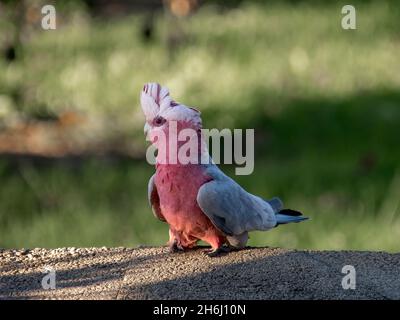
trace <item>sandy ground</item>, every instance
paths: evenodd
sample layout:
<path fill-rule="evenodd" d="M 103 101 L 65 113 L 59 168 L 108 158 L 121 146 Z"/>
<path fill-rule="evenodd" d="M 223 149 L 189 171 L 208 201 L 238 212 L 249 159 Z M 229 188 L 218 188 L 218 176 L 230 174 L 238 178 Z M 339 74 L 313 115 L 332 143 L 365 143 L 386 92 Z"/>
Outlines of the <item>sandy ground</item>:
<path fill-rule="evenodd" d="M 206 257 L 200 249 L 184 253 L 170 254 L 166 247 L 145 247 L 143 248 L 76 248 L 13 250 L 0 249 L 0 299 L 400 299 L 400 254 L 390 254 L 382 252 L 321 251 L 299 251 L 274 248 L 250 248 L 215 258 Z M 353 265 L 356 271 L 356 289 L 343 290 L 342 281 L 344 275 L 341 268 L 346 265 Z M 42 284 L 44 276 L 49 286 L 53 283 L 49 279 L 50 274 L 54 274 L 56 289 L 43 289 Z"/>

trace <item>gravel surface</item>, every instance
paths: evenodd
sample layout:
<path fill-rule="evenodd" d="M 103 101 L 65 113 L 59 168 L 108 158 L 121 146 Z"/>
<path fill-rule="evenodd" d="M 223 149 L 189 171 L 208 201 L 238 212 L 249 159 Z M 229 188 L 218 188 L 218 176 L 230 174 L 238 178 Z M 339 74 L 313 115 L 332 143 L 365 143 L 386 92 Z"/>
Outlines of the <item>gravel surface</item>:
<path fill-rule="evenodd" d="M 16 250 L 0 249 L 0 299 L 400 299 L 400 253 L 392 254 L 381 252 L 330 251 L 300 251 L 275 248 L 250 248 L 215 258 L 208 257 L 199 249 L 184 253 L 170 254 L 166 247 L 114 248 L 97 248 L 22 249 Z M 342 286 L 343 273 L 342 268 L 346 265 L 353 265 L 356 271 L 356 289 L 344 290 Z M 42 289 L 42 278 L 55 273 L 55 289 Z"/>

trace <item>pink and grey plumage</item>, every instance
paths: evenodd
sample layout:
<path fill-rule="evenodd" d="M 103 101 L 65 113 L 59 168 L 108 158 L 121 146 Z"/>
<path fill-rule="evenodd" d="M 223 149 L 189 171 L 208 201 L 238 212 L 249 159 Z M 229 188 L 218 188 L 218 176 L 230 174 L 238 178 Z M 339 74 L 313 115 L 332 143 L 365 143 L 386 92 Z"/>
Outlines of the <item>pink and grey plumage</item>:
<path fill-rule="evenodd" d="M 248 239 L 248 232 L 256 230 L 268 230 L 280 224 L 302 221 L 308 219 L 296 211 L 282 208 L 282 203 L 277 197 L 268 201 L 247 192 L 234 181 L 223 173 L 212 161 L 205 164 L 183 163 L 176 157 L 177 162 L 168 161 L 171 154 L 177 153 L 183 142 L 179 142 L 172 151 L 173 146 L 168 145 L 168 139 L 173 122 L 177 124 L 176 129 L 177 133 L 184 129 L 193 129 L 197 136 L 198 152 L 196 156 L 200 159 L 209 158 L 208 151 L 201 133 L 202 124 L 200 114 L 197 110 L 178 103 L 171 99 L 168 89 L 156 83 L 147 83 L 141 93 L 141 104 L 146 120 L 144 130 L 149 140 L 159 149 L 157 157 L 156 172 L 150 179 L 148 188 L 149 202 L 156 217 L 169 224 L 169 245 L 172 252 L 179 251 L 195 247 L 198 241 L 202 240 L 211 245 L 211 250 L 206 251 L 208 255 L 215 256 L 232 249 L 239 249 L 245 247 Z M 162 132 L 167 138 L 164 142 L 158 141 L 157 136 Z M 167 144 L 164 148 L 160 148 L 160 143 Z M 162 155 L 166 161 L 158 161 Z"/>

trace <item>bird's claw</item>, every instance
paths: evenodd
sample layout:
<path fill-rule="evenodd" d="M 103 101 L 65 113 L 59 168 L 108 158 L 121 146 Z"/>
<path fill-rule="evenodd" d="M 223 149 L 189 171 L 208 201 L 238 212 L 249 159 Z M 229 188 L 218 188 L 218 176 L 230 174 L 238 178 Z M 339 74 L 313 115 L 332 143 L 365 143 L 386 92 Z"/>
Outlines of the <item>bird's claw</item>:
<path fill-rule="evenodd" d="M 203 251 L 203 253 L 210 257 L 216 257 L 221 256 L 230 252 L 232 250 L 228 247 L 222 246 L 221 247 L 214 249 L 208 249 Z"/>
<path fill-rule="evenodd" d="M 170 254 L 171 253 L 179 253 L 184 251 L 183 247 L 177 243 L 176 239 L 169 247 Z"/>

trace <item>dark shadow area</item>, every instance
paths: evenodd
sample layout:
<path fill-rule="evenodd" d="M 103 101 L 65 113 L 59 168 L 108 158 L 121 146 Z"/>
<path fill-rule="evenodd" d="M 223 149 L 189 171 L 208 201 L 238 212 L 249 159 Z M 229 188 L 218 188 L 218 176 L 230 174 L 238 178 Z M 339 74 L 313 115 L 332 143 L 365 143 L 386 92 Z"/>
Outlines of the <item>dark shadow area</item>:
<path fill-rule="evenodd" d="M 134 252 L 130 250 L 116 261 L 111 261 L 122 252 L 98 252 L 94 258 L 79 256 L 78 261 L 59 260 L 71 265 L 58 270 L 56 260 L 49 262 L 56 270 L 57 288 L 53 293 L 41 289 L 41 280 L 44 274 L 40 272 L 30 272 L 25 270 L 23 274 L 0 276 L 0 295 L 4 298 L 39 298 L 43 297 L 84 298 L 95 298 L 110 292 L 120 299 L 279 299 L 398 299 L 400 295 L 400 282 L 398 276 L 400 269 L 400 254 L 343 251 L 339 252 L 285 251 L 278 249 L 248 248 L 235 254 L 212 259 L 204 256 L 200 249 L 181 254 L 155 253 L 146 248 L 149 252 L 135 256 Z M 343 290 L 342 281 L 345 274 L 341 272 L 344 265 L 353 265 L 357 273 L 356 290 Z M 32 267 L 26 260 L 22 267 Z M 108 262 L 97 261 L 103 258 Z M 119 283 L 110 283 L 115 280 Z M 40 262 L 41 267 L 45 262 Z"/>
<path fill-rule="evenodd" d="M 226 260 L 220 265 L 212 263 L 207 272 L 201 271 L 201 265 L 195 275 L 179 276 L 173 279 L 164 280 L 141 286 L 136 286 L 125 288 L 126 298 L 134 297 L 144 299 L 269 299 L 398 299 L 400 295 L 400 282 L 396 276 L 400 268 L 400 255 L 392 255 L 380 253 L 346 252 L 309 252 L 293 251 L 270 256 L 261 257 L 257 256 L 249 261 L 230 263 L 226 264 Z M 357 272 L 357 290 L 344 290 L 342 286 L 343 273 L 341 273 L 342 267 L 347 264 L 355 265 Z M 245 254 L 251 254 L 251 250 L 258 249 L 247 249 Z M 159 259 L 156 263 L 163 264 Z"/>
<path fill-rule="evenodd" d="M 86 287 L 100 286 L 105 283 L 115 282 L 111 284 L 112 288 L 106 286 L 105 291 L 117 291 L 121 289 L 122 281 L 125 273 L 132 268 L 132 266 L 139 265 L 147 261 L 155 258 L 152 255 L 134 256 L 132 250 L 127 249 L 122 251 L 106 251 L 90 250 L 89 252 L 72 255 L 64 253 L 61 257 L 54 257 L 47 255 L 47 258 L 39 257 L 31 261 L 26 257 L 13 262 L 1 263 L 0 272 L 0 297 L 5 298 L 34 298 L 40 296 L 40 291 L 45 292 L 42 288 L 41 281 L 46 274 L 45 267 L 50 267 L 55 271 L 56 277 L 56 291 L 53 292 L 55 296 L 64 289 L 70 289 L 78 291 L 77 295 L 89 297 L 93 294 Z M 41 269 L 39 271 L 18 273 L 26 268 L 33 269 Z M 75 292 L 67 291 L 60 295 L 74 296 Z M 34 292 L 33 294 L 24 296 L 24 293 Z M 15 274 L 9 275 L 3 275 L 12 271 Z M 46 294 L 52 295 L 50 290 Z M 165 256 L 161 254 L 159 257 Z"/>

